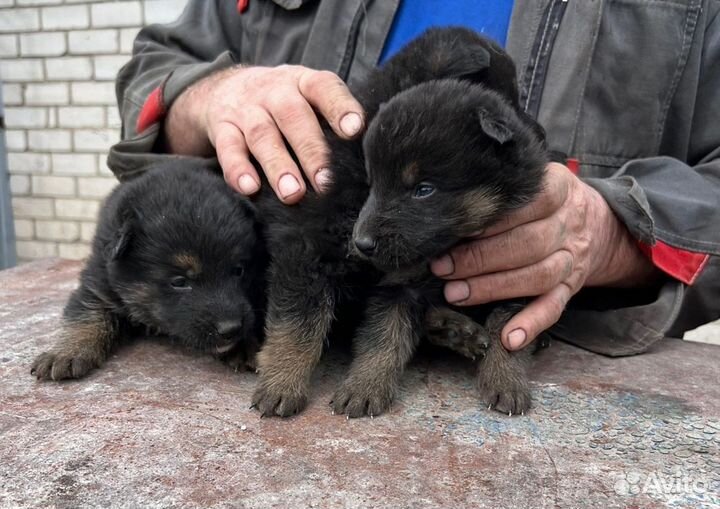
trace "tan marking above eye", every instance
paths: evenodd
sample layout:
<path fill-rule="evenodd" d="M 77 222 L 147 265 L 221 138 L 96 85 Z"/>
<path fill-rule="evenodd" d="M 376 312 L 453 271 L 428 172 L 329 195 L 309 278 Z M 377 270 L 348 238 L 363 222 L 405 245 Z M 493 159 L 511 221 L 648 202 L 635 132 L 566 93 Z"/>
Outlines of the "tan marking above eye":
<path fill-rule="evenodd" d="M 407 165 L 403 169 L 401 175 L 403 183 L 407 186 L 411 186 L 415 184 L 419 174 L 420 170 L 419 165 L 416 161 L 412 161 Z"/>
<path fill-rule="evenodd" d="M 186 271 L 192 275 L 198 275 L 202 270 L 202 266 L 200 261 L 198 257 L 194 255 L 187 253 L 178 253 L 173 258 L 173 263 L 178 267 Z"/>

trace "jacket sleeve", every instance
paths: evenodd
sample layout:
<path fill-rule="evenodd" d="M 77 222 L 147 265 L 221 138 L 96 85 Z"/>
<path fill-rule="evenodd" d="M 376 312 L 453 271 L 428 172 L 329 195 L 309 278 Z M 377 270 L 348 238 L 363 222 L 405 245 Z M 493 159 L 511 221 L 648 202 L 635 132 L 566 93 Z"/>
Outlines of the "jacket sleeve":
<path fill-rule="evenodd" d="M 610 355 L 624 355 L 640 353 L 665 336 L 681 337 L 683 332 L 720 318 L 720 129 L 717 124 L 720 117 L 720 31 L 720 16 L 716 13 L 706 28 L 695 104 L 689 140 L 687 162 L 664 156 L 629 161 L 610 179 L 585 179 L 586 183 L 598 190 L 639 243 L 640 247 L 667 276 L 659 290 L 648 292 L 627 290 L 610 292 L 595 292 L 594 310 L 581 304 L 576 310 L 571 308 L 555 329 L 561 338 L 592 350 Z"/>
<path fill-rule="evenodd" d="M 120 70 L 116 83 L 116 94 L 122 122 L 122 141 L 111 149 L 107 163 L 120 181 L 130 178 L 143 166 L 166 155 L 152 153 L 160 132 L 160 119 L 174 99 L 191 84 L 217 70 L 232 66 L 235 62 L 234 55 L 239 55 L 242 29 L 235 2 L 224 0 L 190 0 L 177 22 L 165 25 L 151 25 L 142 29 L 134 42 L 132 59 Z"/>

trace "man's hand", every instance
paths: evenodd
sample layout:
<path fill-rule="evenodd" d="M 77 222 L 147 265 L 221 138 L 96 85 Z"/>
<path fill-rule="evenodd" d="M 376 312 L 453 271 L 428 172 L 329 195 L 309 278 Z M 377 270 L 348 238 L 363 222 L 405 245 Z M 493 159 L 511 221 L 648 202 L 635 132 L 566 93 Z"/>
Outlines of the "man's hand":
<path fill-rule="evenodd" d="M 278 197 L 286 204 L 297 203 L 305 193 L 305 184 L 298 167 L 286 147 L 286 141 L 297 156 L 303 171 L 315 189 L 320 191 L 331 177 L 328 167 L 328 149 L 316 112 L 327 120 L 334 132 L 346 139 L 354 137 L 362 131 L 364 123 L 362 107 L 353 97 L 344 83 L 338 76 L 328 71 L 318 71 L 300 66 L 283 65 L 278 67 L 236 67 L 213 74 L 184 91 L 172 105 L 164 124 L 166 146 L 169 152 L 190 155 L 209 155 L 215 150 L 228 184 L 237 191 L 248 195 L 259 191 L 260 181 L 250 158 L 251 154 L 257 159 Z"/>
<path fill-rule="evenodd" d="M 502 341 L 508 350 L 520 350 L 558 320 L 570 298 L 584 286 L 607 286 L 628 287 L 637 286 L 655 279 L 656 269 L 641 252 L 625 227 L 618 220 L 602 197 L 592 188 L 584 183 L 561 164 L 551 163 L 546 170 L 543 190 L 536 200 L 504 218 L 474 239 L 453 249 L 449 254 L 432 262 L 432 271 L 438 276 L 453 280 L 446 284 L 444 292 L 447 301 L 456 305 L 476 305 L 511 298 L 538 296 L 528 306 L 509 321 L 502 331 Z"/>

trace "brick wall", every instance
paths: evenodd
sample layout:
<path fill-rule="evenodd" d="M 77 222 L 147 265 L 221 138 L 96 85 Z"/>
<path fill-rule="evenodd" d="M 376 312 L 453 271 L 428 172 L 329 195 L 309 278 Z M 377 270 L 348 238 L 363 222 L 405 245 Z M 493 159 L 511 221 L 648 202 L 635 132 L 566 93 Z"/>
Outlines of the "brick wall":
<path fill-rule="evenodd" d="M 0 74 L 2 78 L 7 130 L 6 136 L 18 259 L 23 261 L 50 256 L 78 259 L 87 256 L 100 201 L 117 183 L 106 166 L 106 151 L 119 137 L 119 121 L 114 92 L 114 80 L 118 70 L 129 58 L 134 38 L 142 25 L 172 21 L 179 15 L 187 0 L 88 1 L 84 0 L 0 0 Z"/>

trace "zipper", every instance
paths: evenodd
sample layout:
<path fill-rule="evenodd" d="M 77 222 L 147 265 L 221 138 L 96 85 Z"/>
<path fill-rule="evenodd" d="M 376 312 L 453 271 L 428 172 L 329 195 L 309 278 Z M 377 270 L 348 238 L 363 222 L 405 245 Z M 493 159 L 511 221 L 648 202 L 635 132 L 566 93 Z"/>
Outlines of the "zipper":
<path fill-rule="evenodd" d="M 360 31 L 360 27 L 367 13 L 368 7 L 374 0 L 361 0 L 357 10 L 355 13 L 349 32 L 344 55 L 337 74 L 345 81 L 347 81 L 349 75 L 350 67 L 354 58 Z"/>
<path fill-rule="evenodd" d="M 520 96 L 520 103 L 524 110 L 533 118 L 537 118 L 540 101 L 544 87 L 550 58 L 559 29 L 561 21 L 567 8 L 568 0 L 552 0 L 544 12 L 532 49 L 528 65 L 524 71 Z"/>

